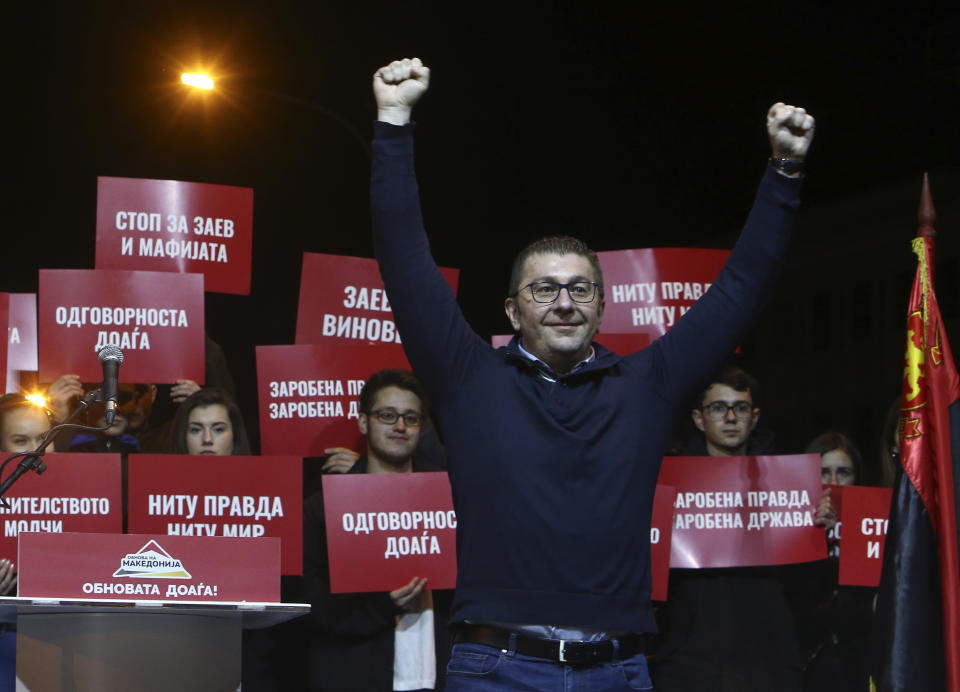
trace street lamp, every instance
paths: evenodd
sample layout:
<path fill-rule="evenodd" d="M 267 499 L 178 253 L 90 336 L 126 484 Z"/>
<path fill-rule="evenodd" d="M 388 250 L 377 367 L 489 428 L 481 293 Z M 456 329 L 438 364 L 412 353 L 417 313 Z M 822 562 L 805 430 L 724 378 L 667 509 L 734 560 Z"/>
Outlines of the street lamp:
<path fill-rule="evenodd" d="M 245 88 L 254 93 L 324 115 L 335 122 L 348 132 L 358 143 L 368 159 L 372 158 L 370 146 L 367 140 L 352 123 L 337 112 L 324 105 L 295 96 L 254 86 L 249 86 Z M 181 82 L 190 87 L 211 91 L 214 87 L 214 82 L 209 76 L 201 74 L 183 73 L 181 77 Z"/>
<path fill-rule="evenodd" d="M 208 76 L 203 74 L 183 73 L 181 76 L 181 82 L 192 87 L 207 90 L 212 90 L 214 87 L 214 81 Z"/>

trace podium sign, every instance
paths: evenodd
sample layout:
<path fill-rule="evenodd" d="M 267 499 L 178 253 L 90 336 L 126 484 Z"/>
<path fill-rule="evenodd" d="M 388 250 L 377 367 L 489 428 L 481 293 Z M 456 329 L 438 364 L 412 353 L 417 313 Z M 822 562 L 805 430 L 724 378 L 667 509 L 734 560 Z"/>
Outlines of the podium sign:
<path fill-rule="evenodd" d="M 390 591 L 405 585 L 414 577 L 427 577 L 429 589 L 453 589 L 456 581 L 455 517 L 447 473 L 436 473 L 327 475 L 322 478 L 331 588 L 332 593 Z"/>
<path fill-rule="evenodd" d="M 276 538 L 242 539 L 236 538 L 122 534 L 62 534 L 24 533 L 20 536 L 18 566 L 18 596 L 36 598 L 116 599 L 123 598 L 139 601 L 224 601 L 277 602 L 280 598 L 280 540 Z"/>
<path fill-rule="evenodd" d="M 17 552 L 17 537 L 20 532 L 122 532 L 121 470 L 119 454 L 74 453 L 48 453 L 43 458 L 48 470 L 41 476 L 27 471 L 4 496 L 11 506 L 9 510 L 0 508 L 0 520 L 3 524 L 3 532 L 0 536 L 0 557 L 15 560 Z M 8 474 L 19 461 L 13 460 L 8 467 Z M 2 454 L 4 459 L 10 454 Z"/>
<path fill-rule="evenodd" d="M 246 539 L 264 536 L 281 538 L 282 574 L 302 574 L 302 460 L 297 457 L 262 456 L 208 456 L 135 454 L 129 456 L 128 529 L 131 533 L 147 533 L 177 536 L 220 536 Z"/>

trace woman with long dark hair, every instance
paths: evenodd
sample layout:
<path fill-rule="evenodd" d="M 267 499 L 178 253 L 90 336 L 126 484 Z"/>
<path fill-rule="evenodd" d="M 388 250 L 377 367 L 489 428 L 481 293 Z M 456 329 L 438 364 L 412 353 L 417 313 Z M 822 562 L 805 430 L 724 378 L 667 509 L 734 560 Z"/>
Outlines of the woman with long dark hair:
<path fill-rule="evenodd" d="M 174 419 L 171 431 L 170 449 L 172 453 L 179 454 L 231 455 L 250 455 L 251 451 L 242 416 L 238 406 L 224 391 L 213 388 L 204 388 L 189 396 L 180 406 Z"/>

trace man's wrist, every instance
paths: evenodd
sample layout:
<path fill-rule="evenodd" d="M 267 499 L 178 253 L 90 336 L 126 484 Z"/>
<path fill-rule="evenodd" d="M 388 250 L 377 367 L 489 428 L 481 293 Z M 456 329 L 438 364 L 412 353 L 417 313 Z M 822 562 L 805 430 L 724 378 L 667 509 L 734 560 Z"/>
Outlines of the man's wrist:
<path fill-rule="evenodd" d="M 378 109 L 377 118 L 380 121 L 399 126 L 402 126 L 410 123 L 412 109 L 405 107 L 386 107 Z"/>
<path fill-rule="evenodd" d="M 804 159 L 796 158 L 771 156 L 769 160 L 769 165 L 779 173 L 787 177 L 795 178 L 800 177 L 804 170 Z"/>

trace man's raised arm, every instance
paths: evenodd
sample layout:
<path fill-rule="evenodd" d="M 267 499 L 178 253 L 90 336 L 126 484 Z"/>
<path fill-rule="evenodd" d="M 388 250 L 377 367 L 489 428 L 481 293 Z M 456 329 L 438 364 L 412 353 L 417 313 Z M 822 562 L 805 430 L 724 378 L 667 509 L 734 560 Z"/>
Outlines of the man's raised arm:
<path fill-rule="evenodd" d="M 803 108 L 777 103 L 768 110 L 766 124 L 771 150 L 770 166 L 762 181 L 742 232 L 723 269 L 708 291 L 656 345 L 663 359 L 663 375 L 671 381 L 668 391 L 691 393 L 718 369 L 734 350 L 768 299 L 785 258 L 799 203 L 800 180 L 804 163 L 814 132 L 814 119 Z"/>
<path fill-rule="evenodd" d="M 436 406 L 442 406 L 445 393 L 455 391 L 459 381 L 471 372 L 471 354 L 489 346 L 472 331 L 463 316 L 452 291 L 433 260 L 423 223 L 414 168 L 411 110 L 427 90 L 430 72 L 417 57 L 392 62 L 376 71 L 373 78 L 373 89 L 378 111 L 378 121 L 375 125 L 371 179 L 371 204 L 374 250 L 408 359 Z"/>

